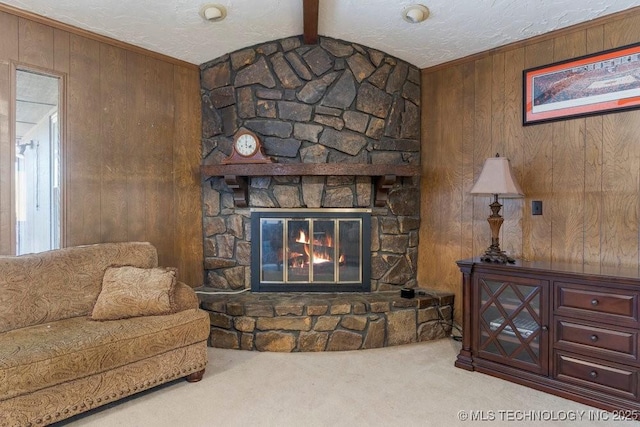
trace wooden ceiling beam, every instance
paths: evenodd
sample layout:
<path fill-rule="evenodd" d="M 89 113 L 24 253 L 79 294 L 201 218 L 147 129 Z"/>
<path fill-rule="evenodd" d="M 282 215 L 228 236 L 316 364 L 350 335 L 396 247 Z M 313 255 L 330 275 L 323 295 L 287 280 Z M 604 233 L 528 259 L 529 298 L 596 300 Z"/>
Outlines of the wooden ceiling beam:
<path fill-rule="evenodd" d="M 310 45 L 318 43 L 318 27 L 319 5 L 319 0 L 303 0 L 303 22 L 304 28 L 303 39 L 305 44 Z"/>

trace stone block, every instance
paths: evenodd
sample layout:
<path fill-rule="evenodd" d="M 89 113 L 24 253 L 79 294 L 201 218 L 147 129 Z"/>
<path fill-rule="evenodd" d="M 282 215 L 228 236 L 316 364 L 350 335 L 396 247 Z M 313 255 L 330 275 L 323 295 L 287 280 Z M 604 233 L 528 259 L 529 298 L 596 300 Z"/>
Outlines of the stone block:
<path fill-rule="evenodd" d="M 273 317 L 274 313 L 273 306 L 269 304 L 263 303 L 251 303 L 245 305 L 245 316 L 262 317 Z"/>
<path fill-rule="evenodd" d="M 302 85 L 302 82 L 289 64 L 285 58 L 283 53 L 279 52 L 275 54 L 270 58 L 275 73 L 284 88 L 290 89 L 294 89 Z"/>
<path fill-rule="evenodd" d="M 345 70 L 337 81 L 329 90 L 323 98 L 320 104 L 323 106 L 348 110 L 356 96 L 356 86 L 353 75 L 350 70 Z"/>
<path fill-rule="evenodd" d="M 247 333 L 243 333 L 241 336 L 241 341 L 240 346 L 242 350 L 253 350 L 254 341 L 254 337 L 253 334 Z"/>
<path fill-rule="evenodd" d="M 273 192 L 274 196 L 278 202 L 278 205 L 282 208 L 294 208 L 301 207 L 299 191 L 298 186 L 289 186 L 281 185 L 274 188 Z"/>
<path fill-rule="evenodd" d="M 418 329 L 418 341 L 420 342 L 433 340 L 446 337 L 450 331 L 444 325 L 437 321 L 430 321 L 432 322 L 423 323 Z"/>
<path fill-rule="evenodd" d="M 333 63 L 331 58 L 325 50 L 320 47 L 317 47 L 312 49 L 303 55 L 303 59 L 314 74 L 318 76 L 322 75 L 326 72 L 332 67 Z"/>
<path fill-rule="evenodd" d="M 214 312 L 225 313 L 226 311 L 226 302 L 224 301 L 206 301 L 207 297 L 205 296 L 200 297 L 206 299 L 201 302 L 201 308 L 205 310 Z"/>
<path fill-rule="evenodd" d="M 337 326 L 340 321 L 340 316 L 320 316 L 317 320 L 315 324 L 313 329 L 317 331 L 330 331 L 335 330 Z"/>
<path fill-rule="evenodd" d="M 367 144 L 367 140 L 363 135 L 349 131 L 339 132 L 332 129 L 325 129 L 320 138 L 320 144 L 337 150 L 353 156 L 357 155 Z"/>
<path fill-rule="evenodd" d="M 276 86 L 276 82 L 267 64 L 265 57 L 259 57 L 261 58 L 254 63 L 244 68 L 237 73 L 235 77 L 234 86 L 237 87 L 245 86 L 255 84 L 259 84 L 268 88 L 273 88 Z"/>
<path fill-rule="evenodd" d="M 328 351 L 339 351 L 356 350 L 361 348 L 363 341 L 363 336 L 355 332 L 338 330 L 332 333 L 329 339 L 326 349 Z"/>
<path fill-rule="evenodd" d="M 275 309 L 276 315 L 281 316 L 289 315 L 302 316 L 304 309 L 304 304 L 301 302 L 297 303 L 284 303 L 275 305 Z"/>
<path fill-rule="evenodd" d="M 388 312 L 390 309 L 390 303 L 387 301 L 372 301 L 370 305 L 371 309 L 369 310 L 374 313 L 381 313 Z"/>
<path fill-rule="evenodd" d="M 382 234 L 380 238 L 381 247 L 380 250 L 384 252 L 389 252 L 399 254 L 404 254 L 408 246 L 408 235 L 386 235 Z"/>
<path fill-rule="evenodd" d="M 292 352 L 296 346 L 296 340 L 294 336 L 289 333 L 271 331 L 267 332 L 257 333 L 255 337 L 255 348 L 259 351 L 286 352 Z"/>
<path fill-rule="evenodd" d="M 328 340 L 328 332 L 301 332 L 298 339 L 298 347 L 299 351 L 306 352 L 313 352 L 324 351 Z"/>
<path fill-rule="evenodd" d="M 416 342 L 417 335 L 416 318 L 416 314 L 415 310 L 400 310 L 387 313 L 387 345 L 394 345 L 406 344 Z"/>
<path fill-rule="evenodd" d="M 334 56 L 337 57 L 345 57 L 350 56 L 353 52 L 353 47 L 350 45 L 334 39 L 322 37 L 320 40 L 320 45 Z"/>
<path fill-rule="evenodd" d="M 217 348 L 234 349 L 239 349 L 239 343 L 238 336 L 237 332 L 230 331 L 216 328 L 211 328 L 211 332 L 209 338 L 209 346 Z"/>
<path fill-rule="evenodd" d="M 438 319 L 438 315 L 439 316 L 437 307 L 434 306 L 423 309 L 419 309 L 418 312 L 418 316 L 417 323 L 420 324 Z"/>
<path fill-rule="evenodd" d="M 368 320 L 366 316 L 355 316 L 352 315 L 348 316 L 344 316 L 340 324 L 343 328 L 358 331 L 362 331 L 366 329 Z"/>
<path fill-rule="evenodd" d="M 353 306 L 353 314 L 363 314 L 367 313 L 367 308 L 365 303 L 363 302 L 356 302 L 352 304 Z"/>
<path fill-rule="evenodd" d="M 349 314 L 351 311 L 351 304 L 347 302 L 335 302 L 331 304 L 330 313 L 333 315 L 338 315 Z"/>
<path fill-rule="evenodd" d="M 385 319 L 377 319 L 369 322 L 369 326 L 365 336 L 364 342 L 362 347 L 363 349 L 380 348 L 384 346 L 385 336 Z"/>
<path fill-rule="evenodd" d="M 258 317 L 256 324 L 256 328 L 263 331 L 274 330 L 308 331 L 311 329 L 311 318 L 307 316 L 303 317 Z"/>
<path fill-rule="evenodd" d="M 207 270 L 211 270 L 225 268 L 232 267 L 236 265 L 236 261 L 230 259 L 226 259 L 214 257 L 206 257 L 204 261 L 204 268 Z"/>
<path fill-rule="evenodd" d="M 225 329 L 230 329 L 232 325 L 232 319 L 230 316 L 220 313 L 214 312 L 210 312 L 209 314 L 211 327 L 213 326 Z"/>
<path fill-rule="evenodd" d="M 369 83 L 365 82 L 359 87 L 356 99 L 356 108 L 360 111 L 377 117 L 383 119 L 387 117 L 392 104 L 393 97 Z"/>
<path fill-rule="evenodd" d="M 312 316 L 316 316 L 325 314 L 329 308 L 327 304 L 326 304 L 311 303 L 307 305 L 307 315 Z"/>
<path fill-rule="evenodd" d="M 209 90 L 229 85 L 231 83 L 229 62 L 225 61 L 217 65 L 210 67 L 206 69 L 201 72 L 201 83 L 203 88 Z"/>
<path fill-rule="evenodd" d="M 350 69 L 354 71 L 353 72 L 355 78 L 359 83 L 368 77 L 375 71 L 375 67 L 371 63 L 364 55 L 357 53 L 346 59 Z"/>
<path fill-rule="evenodd" d="M 242 266 L 235 266 L 237 267 L 228 268 L 223 270 L 224 277 L 226 278 L 228 285 L 231 289 L 237 289 L 244 288 L 245 282 L 244 274 L 246 269 Z"/>
<path fill-rule="evenodd" d="M 335 187 L 331 188 L 325 188 L 324 206 L 328 207 L 339 208 L 349 208 L 353 207 L 354 203 L 354 197 L 352 189 L 349 187 Z"/>
<path fill-rule="evenodd" d="M 226 307 L 226 311 L 228 315 L 235 316 L 240 316 L 244 314 L 244 303 L 241 302 L 231 301 L 227 303 Z"/>
<path fill-rule="evenodd" d="M 255 330 L 256 322 L 255 318 L 243 316 L 244 317 L 236 317 L 234 320 L 234 326 L 238 331 L 245 332 L 252 332 Z"/>

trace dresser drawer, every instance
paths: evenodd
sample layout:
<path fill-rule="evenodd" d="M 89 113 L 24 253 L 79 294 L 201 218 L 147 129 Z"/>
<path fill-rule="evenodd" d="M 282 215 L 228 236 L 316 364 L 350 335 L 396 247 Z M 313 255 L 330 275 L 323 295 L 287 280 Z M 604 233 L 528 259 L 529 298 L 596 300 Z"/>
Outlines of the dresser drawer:
<path fill-rule="evenodd" d="M 555 307 L 557 312 L 561 314 L 579 314 L 593 316 L 599 316 L 634 321 L 638 321 L 638 293 L 633 291 L 620 290 L 616 289 L 606 290 L 594 290 L 593 287 L 589 288 L 576 284 L 556 283 L 556 295 Z"/>
<path fill-rule="evenodd" d="M 577 321 L 565 319 L 558 319 L 556 322 L 555 333 L 555 347 L 561 349 L 573 351 L 581 353 L 585 352 L 594 353 L 598 353 L 600 357 L 614 357 L 625 363 L 633 363 L 637 361 L 638 352 L 637 333 L 634 329 L 600 327 L 594 324 L 584 323 Z"/>
<path fill-rule="evenodd" d="M 556 354 L 555 373 L 555 377 L 562 381 L 579 385 L 628 398 L 637 398 L 638 384 L 638 377 L 636 369 L 619 364 L 600 362 L 557 352 Z"/>

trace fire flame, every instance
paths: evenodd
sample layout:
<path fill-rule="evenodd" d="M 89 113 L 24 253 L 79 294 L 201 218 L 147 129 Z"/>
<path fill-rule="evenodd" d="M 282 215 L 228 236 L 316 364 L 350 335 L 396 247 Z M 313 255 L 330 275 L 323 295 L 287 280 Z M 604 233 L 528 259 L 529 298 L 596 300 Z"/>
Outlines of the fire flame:
<path fill-rule="evenodd" d="M 331 236 L 325 234 L 323 239 L 314 239 L 313 244 L 314 248 L 313 253 L 313 264 L 319 264 L 333 261 L 332 256 L 332 251 L 325 249 L 333 247 L 333 240 Z M 304 231 L 300 230 L 299 236 L 294 242 L 303 244 L 304 252 L 308 257 L 310 254 L 310 240 Z M 340 255 L 340 262 L 344 262 L 344 255 Z M 319 246 L 319 250 L 315 248 Z"/>

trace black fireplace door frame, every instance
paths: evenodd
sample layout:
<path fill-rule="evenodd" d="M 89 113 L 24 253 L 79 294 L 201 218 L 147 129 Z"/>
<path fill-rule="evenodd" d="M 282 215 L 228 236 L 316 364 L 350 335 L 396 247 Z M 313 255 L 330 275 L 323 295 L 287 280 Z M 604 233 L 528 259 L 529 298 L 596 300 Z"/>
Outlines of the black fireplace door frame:
<path fill-rule="evenodd" d="M 251 291 L 256 292 L 371 292 L 371 211 L 367 209 L 321 209 L 317 210 L 307 209 L 296 209 L 292 210 L 284 209 L 256 209 L 251 211 Z M 261 281 L 260 260 L 261 249 L 260 244 L 260 223 L 262 218 L 289 219 L 362 219 L 362 273 L 362 282 L 336 283 L 317 282 L 309 283 L 274 283 Z"/>

